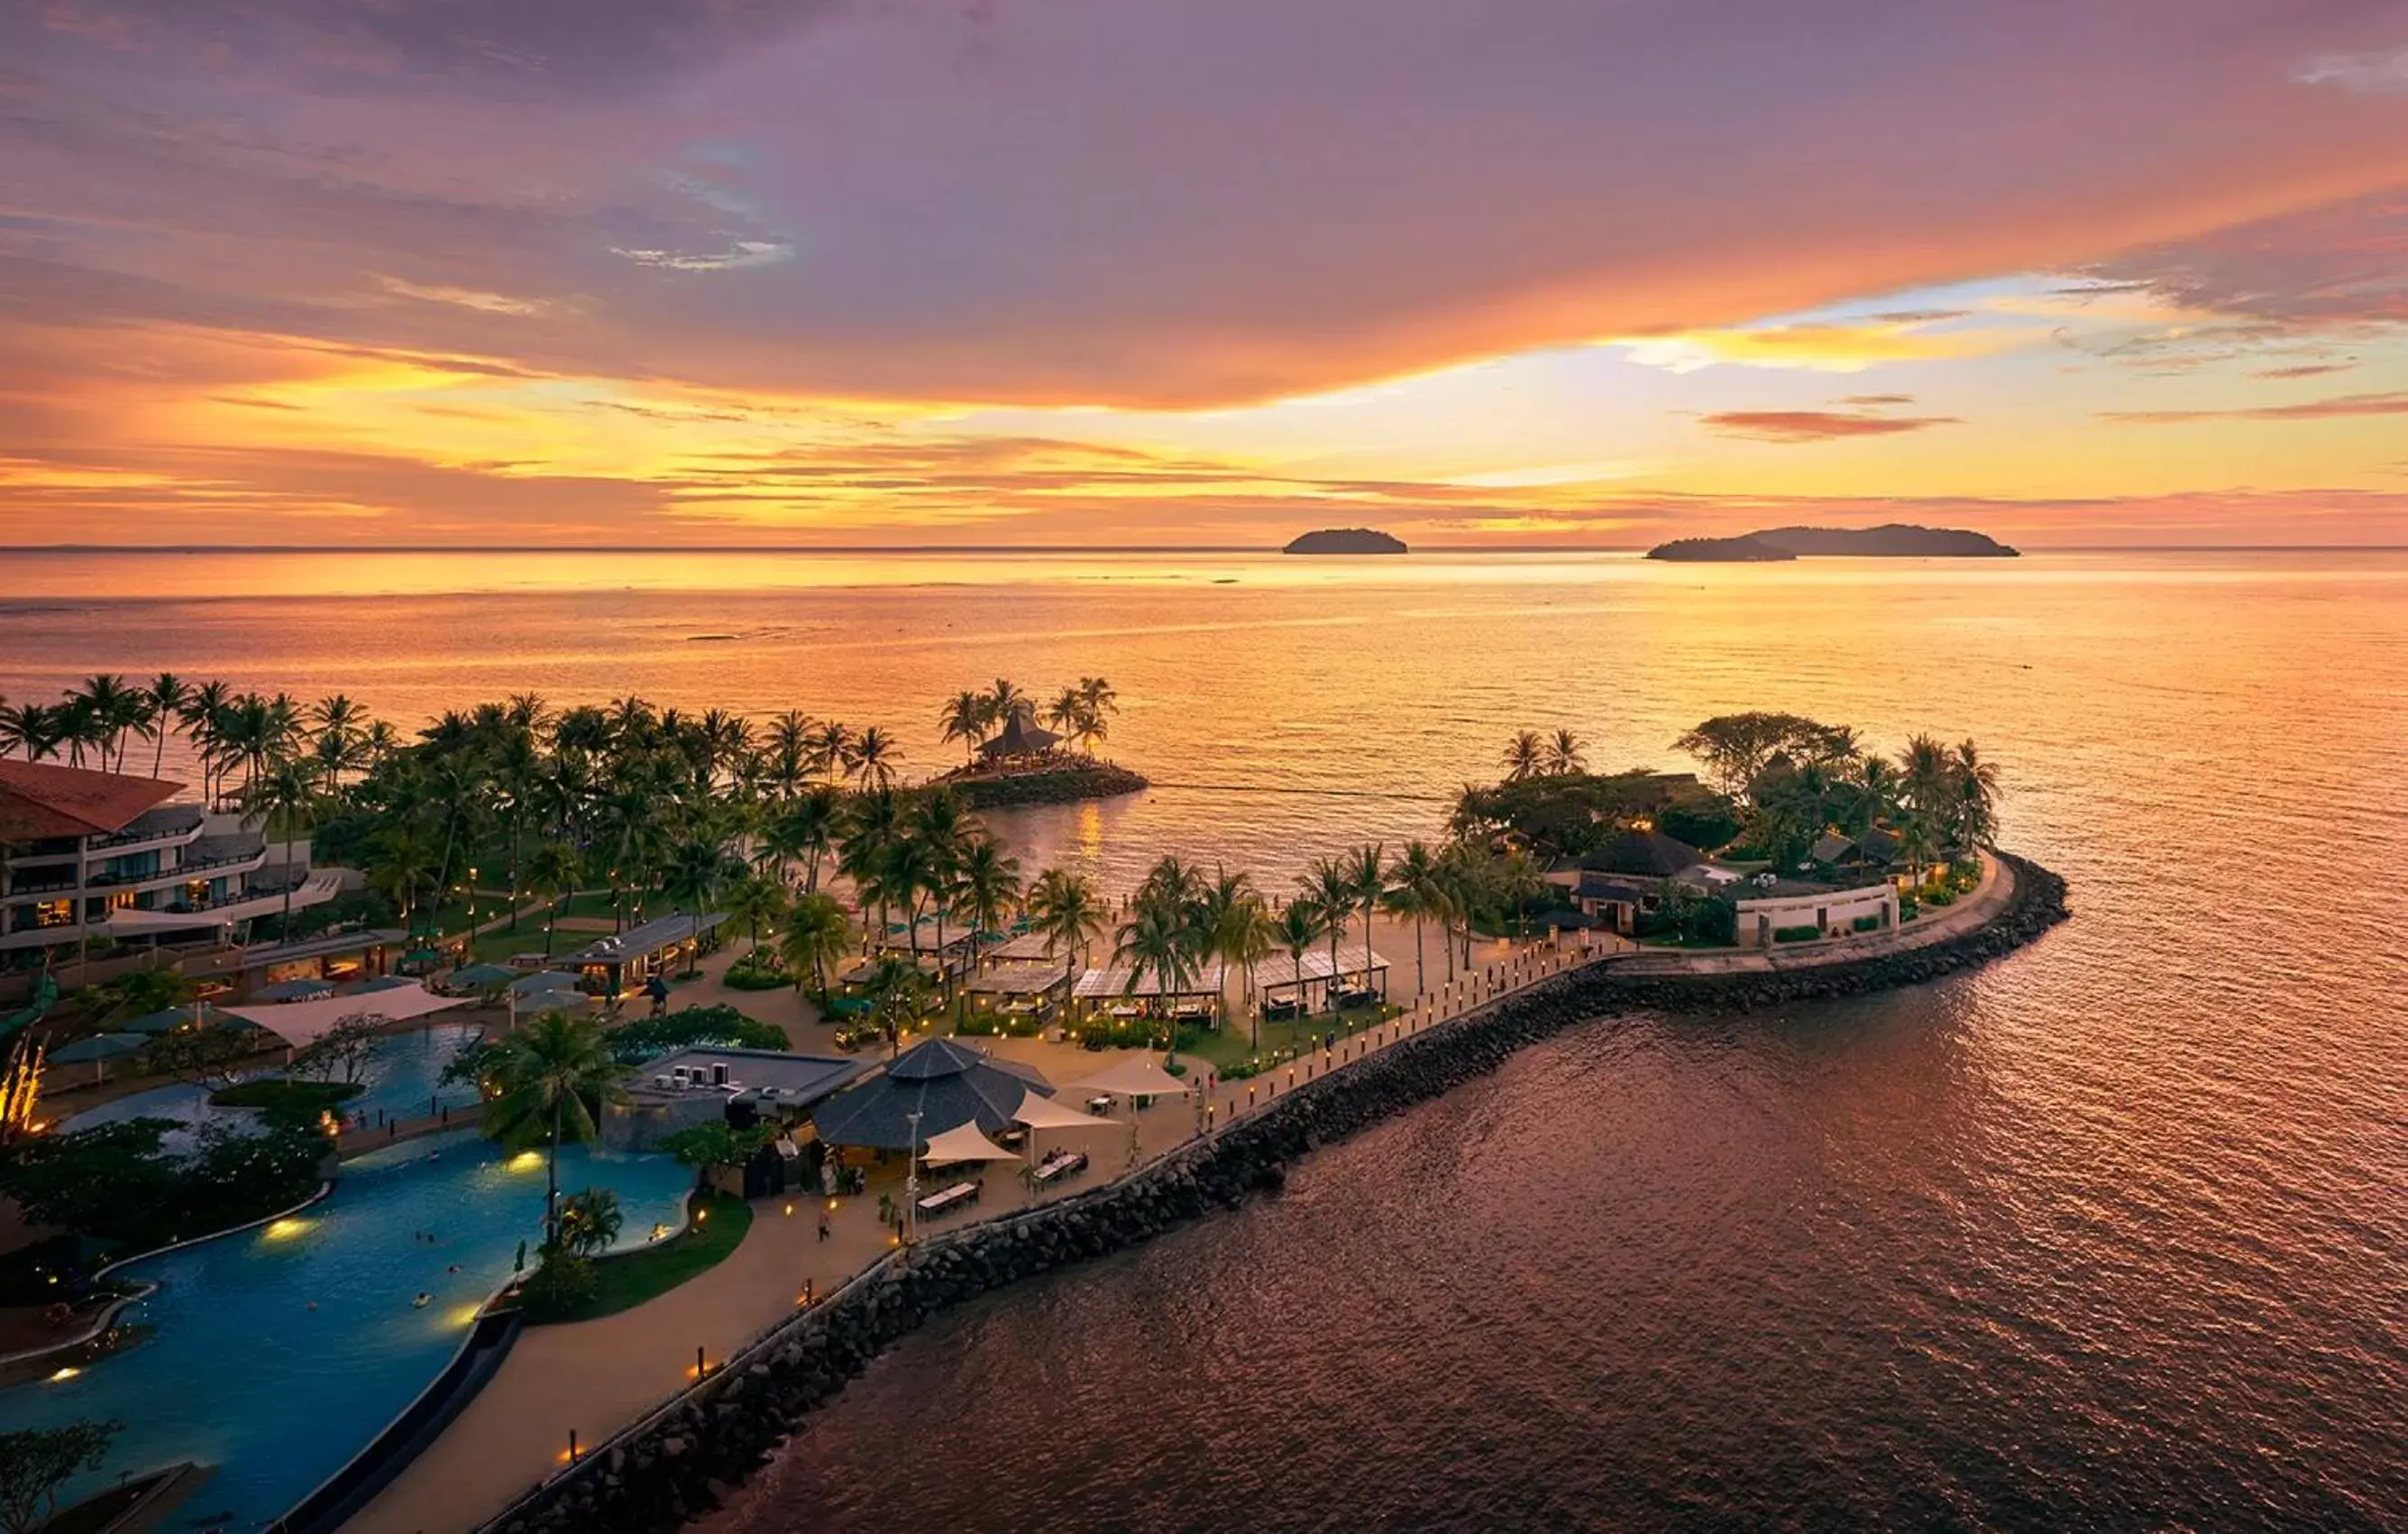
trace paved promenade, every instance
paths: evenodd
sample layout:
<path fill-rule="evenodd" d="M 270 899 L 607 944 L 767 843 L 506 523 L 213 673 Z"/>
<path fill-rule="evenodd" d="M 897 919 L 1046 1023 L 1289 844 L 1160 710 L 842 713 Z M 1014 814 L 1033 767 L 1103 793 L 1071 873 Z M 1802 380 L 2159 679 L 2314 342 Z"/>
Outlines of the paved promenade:
<path fill-rule="evenodd" d="M 793 1313 L 805 1293 L 826 1294 L 892 1248 L 894 1236 L 879 1220 L 879 1194 L 903 1200 L 900 1168 L 874 1172 L 867 1194 L 838 1199 L 770 1199 L 758 1202 L 752 1229 L 734 1254 L 708 1273 L 637 1309 L 590 1322 L 526 1329 L 499 1371 L 438 1440 L 347 1526 L 347 1534 L 448 1534 L 477 1526 L 566 1464 L 571 1431 L 587 1450 L 659 1407 L 694 1379 L 697 1348 L 714 1365 Z M 1979 890 L 1956 906 L 1898 932 L 1827 941 L 1771 955 L 1640 951 L 1614 938 L 1569 935 L 1561 946 L 1485 942 L 1474 948 L 1475 967 L 1448 985 L 1438 938 L 1383 922 L 1373 939 L 1403 992 L 1412 986 L 1413 945 L 1420 937 L 1432 993 L 1395 1021 L 1340 1041 L 1337 1047 L 1247 1081 L 1209 1081 L 1208 1091 L 1136 1112 L 1121 1108 L 1110 1127 L 1046 1133 L 1040 1144 L 1087 1151 L 1089 1170 L 1067 1183 L 1035 1194 L 1010 1167 L 986 1172 L 976 1216 L 995 1216 L 1095 1185 L 1362 1055 L 1599 956 L 1640 973 L 1718 973 L 1856 958 L 1933 943 L 1976 925 L 2008 897 L 2013 877 L 1993 861 Z M 785 1027 L 798 1049 L 826 1050 L 826 1031 L 807 1001 L 787 992 L 729 992 L 717 980 L 733 954 L 719 955 L 707 978 L 678 987 L 677 1005 L 725 1000 Z M 1112 1057 L 1033 1039 L 981 1039 L 979 1046 L 1036 1066 L 1059 1087 L 1103 1068 Z"/>

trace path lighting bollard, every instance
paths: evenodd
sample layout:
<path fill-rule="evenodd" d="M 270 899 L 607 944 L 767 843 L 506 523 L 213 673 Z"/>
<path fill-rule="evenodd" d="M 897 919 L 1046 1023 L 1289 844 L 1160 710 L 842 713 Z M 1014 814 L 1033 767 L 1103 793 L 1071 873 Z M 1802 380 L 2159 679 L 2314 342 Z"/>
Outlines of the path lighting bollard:
<path fill-rule="evenodd" d="M 568 1461 L 573 1465 L 579 1457 L 580 1453 L 577 1430 L 572 1426 L 568 1431 Z"/>
<path fill-rule="evenodd" d="M 706 1354 L 704 1345 L 697 1345 L 695 1376 L 698 1381 L 705 1377 L 707 1370 Z"/>
<path fill-rule="evenodd" d="M 1249 1082 L 1248 1089 L 1248 1105 L 1250 1109 L 1255 1105 L 1256 1096 L 1254 1083 Z"/>

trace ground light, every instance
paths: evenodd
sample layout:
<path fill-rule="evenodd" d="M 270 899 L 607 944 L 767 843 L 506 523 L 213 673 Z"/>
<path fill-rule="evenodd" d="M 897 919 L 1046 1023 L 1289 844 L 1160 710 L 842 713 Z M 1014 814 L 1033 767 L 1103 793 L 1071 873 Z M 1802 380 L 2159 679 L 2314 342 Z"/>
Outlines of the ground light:
<path fill-rule="evenodd" d="M 288 1216 L 275 1220 L 266 1226 L 263 1232 L 265 1239 L 275 1240 L 290 1240 L 302 1234 L 309 1228 L 310 1222 L 299 1218 Z"/>
<path fill-rule="evenodd" d="M 79 1367 L 68 1366 L 59 1369 L 47 1378 L 51 1383 L 62 1383 L 78 1377 L 82 1371 Z"/>

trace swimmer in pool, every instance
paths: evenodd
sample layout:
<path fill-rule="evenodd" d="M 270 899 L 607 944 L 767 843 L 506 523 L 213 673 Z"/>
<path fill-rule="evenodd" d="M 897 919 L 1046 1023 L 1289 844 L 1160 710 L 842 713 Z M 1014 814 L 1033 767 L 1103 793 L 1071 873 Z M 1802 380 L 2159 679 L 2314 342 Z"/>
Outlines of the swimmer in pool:
<path fill-rule="evenodd" d="M 431 1304 L 431 1293 L 422 1292 L 412 1301 L 412 1309 L 422 1309 Z"/>

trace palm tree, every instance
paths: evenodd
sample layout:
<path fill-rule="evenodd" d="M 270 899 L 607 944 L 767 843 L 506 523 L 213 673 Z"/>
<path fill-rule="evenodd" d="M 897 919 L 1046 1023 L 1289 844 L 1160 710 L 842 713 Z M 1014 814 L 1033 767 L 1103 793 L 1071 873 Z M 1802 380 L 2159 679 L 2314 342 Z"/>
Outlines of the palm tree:
<path fill-rule="evenodd" d="M 298 882 L 291 850 L 295 838 L 311 828 L 322 801 L 312 771 L 302 764 L 285 760 L 246 787 L 242 799 L 243 824 L 273 833 L 280 825 L 287 851 L 280 936 L 289 940 L 293 897 Z"/>
<path fill-rule="evenodd" d="M 829 895 L 807 894 L 796 899 L 787 910 L 779 932 L 778 952 L 799 989 L 803 974 L 809 972 L 824 1003 L 828 992 L 827 968 L 849 951 L 853 934 L 842 904 Z"/>
<path fill-rule="evenodd" d="M 1199 936 L 1187 910 L 1168 909 L 1158 903 L 1140 903 L 1129 921 L 1119 928 L 1112 958 L 1115 965 L 1129 967 L 1124 994 L 1134 995 L 1147 974 L 1155 977 L 1162 1008 L 1163 1029 L 1171 1051 L 1175 1052 L 1176 1034 L 1169 1025 L 1168 999 L 1185 993 L 1197 974 L 1197 953 Z"/>
<path fill-rule="evenodd" d="M 200 757 L 203 769 L 203 803 L 214 806 L 215 768 L 219 750 L 218 724 L 231 704 L 232 691 L 223 681 L 210 680 L 193 688 L 179 710 L 179 723 Z"/>
<path fill-rule="evenodd" d="M 851 760 L 854 740 L 853 733 L 841 723 L 831 720 L 819 723 L 808 737 L 809 763 L 819 774 L 833 779 L 842 773 Z"/>
<path fill-rule="evenodd" d="M 734 882 L 727 889 L 721 902 L 731 919 L 742 923 L 747 929 L 752 952 L 760 949 L 762 927 L 778 920 L 788 908 L 788 897 L 782 882 L 749 874 Z"/>
<path fill-rule="evenodd" d="M 896 766 L 903 754 L 882 727 L 872 725 L 853 739 L 845 760 L 849 770 L 863 787 L 881 790 L 892 788 L 896 775 Z"/>
<path fill-rule="evenodd" d="M 958 860 L 955 889 L 963 910 L 978 934 L 998 930 L 1021 894 L 1019 862 L 1007 854 L 994 839 L 982 836 L 968 843 Z"/>
<path fill-rule="evenodd" d="M 1380 843 L 1358 846 L 1351 859 L 1351 871 L 1356 900 L 1362 909 L 1365 946 L 1364 985 L 1369 988 L 1372 982 L 1374 960 L 1372 939 L 1375 914 L 1386 890 L 1383 851 Z"/>
<path fill-rule="evenodd" d="M 1545 762 L 1545 748 L 1537 731 L 1524 730 L 1516 734 L 1502 753 L 1502 761 L 1507 769 L 1506 781 L 1510 782 L 1523 781 L 1542 773 Z"/>
<path fill-rule="evenodd" d="M 1308 896 L 1300 896 L 1290 900 L 1280 913 L 1274 925 L 1275 940 L 1291 957 L 1293 974 L 1296 978 L 1298 1014 L 1305 1011 L 1305 993 L 1301 965 L 1303 955 L 1331 929 L 1327 915 L 1321 902 Z"/>
<path fill-rule="evenodd" d="M 1059 950 L 1066 959 L 1066 982 L 1075 985 L 1078 966 L 1088 946 L 1107 929 L 1108 918 L 1102 898 L 1090 881 L 1081 875 L 1059 867 L 1044 869 L 1031 886 L 1025 905 L 1032 930 L 1043 936 L 1049 958 Z"/>
<path fill-rule="evenodd" d="M 1558 728 L 1545 747 L 1545 769 L 1547 773 L 1559 775 L 1579 773 L 1585 770 L 1584 742 L 1570 728 Z"/>
<path fill-rule="evenodd" d="M 997 678 L 986 696 L 986 707 L 990 721 L 999 726 L 1009 721 L 1015 710 L 1032 707 L 1034 700 L 1009 680 Z"/>
<path fill-rule="evenodd" d="M 1982 759 L 1976 743 L 1969 738 L 1958 745 L 1950 767 L 1956 835 L 1962 845 L 1970 848 L 1990 840 L 1996 830 L 1996 803 L 2001 793 L 2000 777 L 1996 765 Z"/>
<path fill-rule="evenodd" d="M 843 800 L 834 787 L 822 784 L 806 787 L 772 821 L 766 837 L 768 848 L 781 861 L 781 872 L 787 860 L 799 859 L 805 863 L 805 892 L 815 893 L 822 861 L 835 847 L 838 830 L 842 819 Z"/>
<path fill-rule="evenodd" d="M 1393 885 L 1383 898 L 1392 910 L 1413 920 L 1416 941 L 1416 997 L 1426 993 L 1423 951 L 1426 919 L 1432 916 L 1445 917 L 1450 909 L 1450 901 L 1438 859 L 1425 842 L 1412 840 L 1386 871 Z"/>
<path fill-rule="evenodd" d="M 560 1203 L 557 1238 L 562 1248 L 573 1254 L 590 1258 L 607 1250 L 616 1241 L 624 1226 L 624 1215 L 616 1192 L 605 1187 L 589 1187 L 568 1196 Z"/>
<path fill-rule="evenodd" d="M 577 847 L 566 840 L 549 839 L 538 844 L 530 856 L 528 873 L 530 885 L 546 899 L 545 939 L 543 953 L 546 961 L 552 956 L 559 903 L 564 894 L 572 894 L 582 868 L 582 858 Z"/>
<path fill-rule="evenodd" d="M 92 743 L 97 746 L 101 769 L 111 769 L 113 751 L 116 764 L 122 767 L 127 733 L 146 724 L 150 713 L 147 697 L 141 691 L 129 685 L 122 674 L 96 674 L 87 679 L 82 693 L 73 700 L 88 710 L 95 733 Z"/>
<path fill-rule="evenodd" d="M 890 953 L 880 957 L 862 983 L 873 1019 L 889 1044 L 890 1057 L 898 1052 L 900 1035 L 918 1016 L 924 999 L 926 981 L 915 961 Z"/>
<path fill-rule="evenodd" d="M 558 1153 L 563 1142 L 582 1143 L 595 1138 L 600 1111 L 607 1104 L 625 1101 L 626 1095 L 619 1081 L 624 1069 L 610 1053 L 604 1031 L 596 1021 L 548 1011 L 495 1046 L 487 1075 L 491 1092 L 483 1110 L 483 1132 L 509 1150 L 545 1148 L 548 1156 L 544 1242 L 548 1250 L 556 1246 L 559 1234 Z"/>
<path fill-rule="evenodd" d="M 870 902 L 875 898 L 879 909 L 879 927 L 882 931 L 886 922 L 886 896 L 880 886 L 880 874 L 890 846 L 903 835 L 904 803 L 891 789 L 874 789 L 859 795 L 845 806 L 837 869 L 853 882 L 857 901 L 866 918 Z"/>
<path fill-rule="evenodd" d="M 1347 919 L 1359 899 L 1355 870 L 1349 862 L 1324 857 L 1315 860 L 1308 872 L 1297 881 L 1304 896 L 1319 906 L 1329 948 L 1331 973 L 1327 982 L 1327 998 L 1334 1012 L 1336 1009 L 1339 968 L 1338 950 Z M 1299 1003 L 1303 993 L 1299 979 Z"/>
<path fill-rule="evenodd" d="M 1282 931 L 1271 916 L 1263 898 L 1248 889 L 1234 900 L 1220 905 L 1212 932 L 1212 950 L 1226 963 L 1238 965 L 1244 975 L 1250 1026 L 1250 1050 L 1259 1052 L 1261 1009 L 1257 996 L 1256 967 L 1278 949 Z"/>
<path fill-rule="evenodd" d="M 977 823 L 966 814 L 955 793 L 941 786 L 917 800 L 909 818 L 910 841 L 920 847 L 925 866 L 924 881 L 936 920 L 936 941 L 946 1000 L 950 1002 L 950 968 L 944 961 L 946 918 L 954 896 L 961 861 L 971 840 L 981 834 Z"/>
<path fill-rule="evenodd" d="M 145 694 L 150 712 L 150 732 L 154 744 L 153 780 L 161 776 L 165 740 L 181 722 L 183 711 L 192 695 L 189 686 L 177 675 L 164 672 L 157 676 Z"/>
<path fill-rule="evenodd" d="M 698 959 L 699 919 L 708 906 L 719 899 L 724 891 L 746 876 L 745 866 L 715 840 L 695 839 L 679 844 L 672 852 L 663 877 L 663 891 L 673 902 L 687 909 L 690 924 L 690 939 L 696 943 Z"/>
<path fill-rule="evenodd" d="M 987 700 L 976 691 L 966 689 L 956 694 L 941 712 L 942 738 L 947 741 L 962 740 L 966 747 L 966 765 L 975 765 L 977 745 L 985 738 L 988 727 Z"/>

